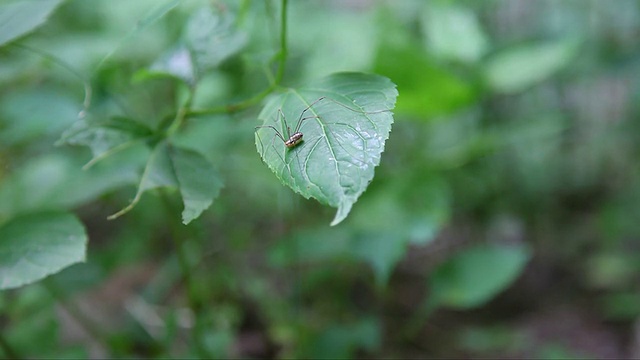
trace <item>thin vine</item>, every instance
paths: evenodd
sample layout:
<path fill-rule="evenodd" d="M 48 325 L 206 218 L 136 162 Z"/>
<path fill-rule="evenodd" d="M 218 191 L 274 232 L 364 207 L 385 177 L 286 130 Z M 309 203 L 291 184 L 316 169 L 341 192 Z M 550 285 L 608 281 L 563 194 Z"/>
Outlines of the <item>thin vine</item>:
<path fill-rule="evenodd" d="M 286 60 L 288 56 L 287 37 L 287 16 L 288 0 L 282 0 L 280 12 L 280 51 L 275 55 L 273 60 L 277 62 L 276 77 L 269 77 L 270 81 L 270 85 L 262 91 L 255 95 L 247 99 L 234 103 L 203 109 L 194 110 L 190 109 L 185 109 L 184 114 L 185 118 L 190 118 L 208 115 L 228 113 L 231 113 L 243 110 L 259 104 L 265 98 L 280 86 L 284 76 L 286 65 Z"/>

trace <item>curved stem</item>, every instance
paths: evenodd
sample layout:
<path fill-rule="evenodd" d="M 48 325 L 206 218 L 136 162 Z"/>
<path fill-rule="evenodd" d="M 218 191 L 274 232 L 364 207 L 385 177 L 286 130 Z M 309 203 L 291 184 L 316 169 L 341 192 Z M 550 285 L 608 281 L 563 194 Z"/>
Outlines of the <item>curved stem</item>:
<path fill-rule="evenodd" d="M 280 51 L 278 59 L 278 69 L 276 75 L 275 82 L 276 86 L 280 84 L 284 75 L 285 66 L 288 53 L 286 37 L 287 29 L 287 7 L 288 0 L 282 0 L 280 22 L 281 20 L 280 43 Z"/>
<path fill-rule="evenodd" d="M 253 106 L 259 103 L 268 95 L 280 86 L 285 73 L 286 61 L 288 55 L 287 40 L 287 20 L 288 0 L 282 0 L 280 12 L 280 49 L 277 55 L 274 59 L 278 61 L 278 66 L 275 78 L 270 79 L 270 85 L 259 93 L 248 99 L 243 100 L 239 102 L 205 109 L 193 110 L 186 108 L 184 111 L 184 117 L 194 117 L 217 114 L 230 113 L 240 111 Z"/>
<path fill-rule="evenodd" d="M 54 281 L 49 278 L 42 281 L 44 287 L 67 313 L 82 327 L 91 338 L 103 346 L 104 349 L 109 349 L 105 341 L 106 335 L 102 332 L 97 324 L 89 318 L 73 304 L 64 299 L 62 292 Z"/>
<path fill-rule="evenodd" d="M 203 116 L 208 115 L 221 114 L 232 113 L 240 111 L 246 109 L 255 105 L 259 103 L 277 87 L 273 85 L 265 89 L 261 92 L 248 99 L 232 104 L 222 105 L 215 107 L 205 109 L 191 110 L 185 110 L 185 117 L 189 118 Z"/>
<path fill-rule="evenodd" d="M 195 321 L 193 331 L 193 343 L 197 353 L 200 358 L 211 358 L 213 357 L 206 345 L 203 332 L 205 323 L 202 318 L 202 302 L 197 293 L 192 274 L 193 267 L 189 259 L 185 246 L 185 231 L 181 230 L 184 228 L 176 219 L 175 214 L 178 210 L 174 203 L 170 199 L 166 191 L 162 191 L 161 199 L 170 213 L 169 222 L 171 237 L 174 244 L 179 265 L 183 281 L 185 286 L 188 305 L 194 317 Z"/>
<path fill-rule="evenodd" d="M 14 43 L 9 45 L 11 46 L 35 53 L 43 58 L 52 62 L 66 70 L 75 77 L 82 82 L 84 87 L 84 91 L 83 110 L 80 112 L 79 117 L 83 117 L 86 113 L 89 107 L 91 102 L 92 90 L 90 83 L 80 72 L 75 69 L 70 65 L 59 58 L 45 51 L 22 44 L 18 43 Z"/>
<path fill-rule="evenodd" d="M 188 114 L 190 108 L 193 101 L 196 88 L 195 86 L 189 87 L 189 92 L 185 101 L 183 105 L 181 105 L 172 123 L 167 130 L 167 137 L 169 137 L 179 129 L 184 122 Z"/>
<path fill-rule="evenodd" d="M 411 339 L 415 337 L 427 320 L 437 309 L 439 305 L 437 298 L 431 296 L 426 299 L 416 311 L 412 318 L 404 327 L 401 333 L 405 339 Z"/>

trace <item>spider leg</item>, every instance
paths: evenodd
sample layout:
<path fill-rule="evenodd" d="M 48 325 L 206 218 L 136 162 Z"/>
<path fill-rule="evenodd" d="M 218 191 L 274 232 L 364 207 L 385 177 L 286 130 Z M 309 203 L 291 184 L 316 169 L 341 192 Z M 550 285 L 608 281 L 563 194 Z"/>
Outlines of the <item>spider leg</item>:
<path fill-rule="evenodd" d="M 278 119 L 276 120 L 280 120 L 281 118 L 281 123 L 285 125 L 286 126 L 284 126 L 287 131 L 287 139 L 291 137 L 291 133 L 290 128 L 287 123 L 286 120 L 286 118 L 283 113 L 281 108 L 279 108 L 278 111 Z"/>
<path fill-rule="evenodd" d="M 256 126 L 255 128 L 256 132 L 259 128 L 269 128 L 274 130 L 276 135 L 284 142 L 286 141 L 283 137 L 281 133 L 273 126 L 269 125 L 264 125 L 260 126 Z"/>
<path fill-rule="evenodd" d="M 304 114 L 310 109 L 317 103 L 322 100 L 326 98 L 325 96 L 319 98 L 305 108 L 301 113 L 298 119 L 298 120 L 294 133 L 298 132 L 302 123 L 302 121 L 312 117 L 308 117 L 303 119 Z"/>
<path fill-rule="evenodd" d="M 320 100 L 326 99 L 342 107 L 351 111 L 360 113 L 369 114 L 373 114 L 386 112 L 390 112 L 392 110 L 387 109 L 372 111 L 364 111 L 364 109 L 355 109 L 350 107 L 343 103 L 329 97 L 323 96 L 314 102 L 314 104 Z"/>
<path fill-rule="evenodd" d="M 261 156 L 264 160 L 266 153 L 269 148 L 272 148 L 274 153 L 279 157 L 283 164 L 288 170 L 291 176 L 293 176 L 292 173 L 291 166 L 290 162 L 288 162 L 281 156 L 277 150 L 274 145 L 275 139 L 276 137 L 273 137 L 271 143 L 269 147 L 265 148 L 262 142 L 260 135 L 257 132 L 256 134 L 258 137 L 260 143 L 263 150 Z M 261 126 L 256 126 L 256 130 L 260 128 L 269 128 L 273 130 L 276 136 L 284 143 L 286 142 L 282 135 L 274 126 L 268 125 Z M 300 167 L 299 157 L 298 163 Z M 285 155 L 286 158 L 286 152 Z"/>

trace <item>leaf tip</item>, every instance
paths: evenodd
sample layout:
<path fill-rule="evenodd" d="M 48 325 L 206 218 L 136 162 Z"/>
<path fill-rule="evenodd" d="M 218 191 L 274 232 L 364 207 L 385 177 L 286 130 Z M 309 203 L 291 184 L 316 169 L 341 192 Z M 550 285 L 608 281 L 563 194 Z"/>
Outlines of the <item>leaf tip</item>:
<path fill-rule="evenodd" d="M 343 221 L 348 215 L 349 214 L 353 204 L 353 201 L 347 200 L 343 200 L 345 201 L 341 201 L 338 207 L 338 210 L 334 218 L 330 224 L 330 226 L 334 226 L 337 225 Z"/>

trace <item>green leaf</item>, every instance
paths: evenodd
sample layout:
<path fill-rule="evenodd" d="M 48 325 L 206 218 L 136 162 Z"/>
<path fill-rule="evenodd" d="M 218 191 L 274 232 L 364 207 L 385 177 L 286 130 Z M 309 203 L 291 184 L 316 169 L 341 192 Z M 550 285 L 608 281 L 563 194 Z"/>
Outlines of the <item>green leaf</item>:
<path fill-rule="evenodd" d="M 48 17 L 63 0 L 23 0 L 5 3 L 0 6 L 0 46 L 13 40 L 33 30 L 44 23 Z"/>
<path fill-rule="evenodd" d="M 477 61 L 483 56 L 487 49 L 488 41 L 480 26 L 475 14 L 469 9 L 461 6 L 447 3 L 429 3 L 421 19 L 425 35 L 427 48 L 439 57 L 469 63 Z"/>
<path fill-rule="evenodd" d="M 171 77 L 179 79 L 190 85 L 195 84 L 195 70 L 192 61 L 191 54 L 185 46 L 179 46 L 177 48 L 171 49 L 154 62 L 149 69 L 143 69 L 137 72 L 134 76 L 134 81 L 146 80 L 146 79 L 166 77 Z"/>
<path fill-rule="evenodd" d="M 186 47 L 190 50 L 192 58 L 199 76 L 205 71 L 216 67 L 224 61 L 238 52 L 244 47 L 248 39 L 247 35 L 236 27 L 236 20 L 235 15 L 226 8 L 218 7 L 203 7 L 192 16 L 187 25 L 185 36 Z"/>
<path fill-rule="evenodd" d="M 413 176 L 406 173 L 389 182 L 379 185 L 375 191 L 362 200 L 360 205 L 362 209 L 355 213 L 350 220 L 350 224 L 364 232 L 376 234 L 394 234 L 396 238 L 401 238 L 401 244 L 410 243 L 418 245 L 425 245 L 431 241 L 450 217 L 450 191 L 444 180 L 437 176 L 421 171 L 419 175 Z"/>
<path fill-rule="evenodd" d="M 480 245 L 466 250 L 458 254 L 441 265 L 431 274 L 430 279 L 432 301 L 437 304 L 453 308 L 463 309 L 476 307 L 485 303 L 507 287 L 519 276 L 530 257 L 528 249 L 522 246 L 514 247 Z"/>
<path fill-rule="evenodd" d="M 175 7 L 180 4 L 181 0 L 171 0 L 164 3 L 157 3 L 155 7 L 149 10 L 145 17 L 139 20 L 136 25 L 136 30 L 140 31 L 145 29 L 163 17 Z"/>
<path fill-rule="evenodd" d="M 179 79 L 190 85 L 194 85 L 198 79 L 208 70 L 218 67 L 221 63 L 241 50 L 247 42 L 248 38 L 246 34 L 237 29 L 235 15 L 227 9 L 207 7 L 203 7 L 193 14 L 186 27 L 184 37 L 175 47 L 162 55 L 149 68 L 138 71 L 134 77 L 135 81 L 164 77 L 171 77 Z"/>
<path fill-rule="evenodd" d="M 486 82 L 494 91 L 504 93 L 514 93 L 525 89 L 547 78 L 562 68 L 568 65 L 577 52 L 578 47 L 575 41 L 560 41 L 540 43 L 531 45 L 523 45 L 497 53 L 486 62 L 482 70 Z"/>
<path fill-rule="evenodd" d="M 275 246 L 271 248 L 269 255 L 269 260 L 272 265 L 281 267 L 296 264 L 302 264 L 315 263 L 329 261 L 342 257 L 350 255 L 351 241 L 353 237 L 353 233 L 349 227 L 342 227 L 335 229 L 331 229 L 324 227 L 307 228 L 303 231 L 297 232 L 280 242 Z"/>
<path fill-rule="evenodd" d="M 31 159 L 13 172 L 0 183 L 0 222 L 21 213 L 31 212 L 46 208 L 62 208 L 67 209 L 81 205 L 115 188 L 136 182 L 139 175 L 139 163 L 138 158 L 131 159 L 128 152 L 121 154 L 129 157 L 119 156 L 99 164 L 87 170 L 80 169 L 85 157 L 73 157 L 56 152 Z"/>
<path fill-rule="evenodd" d="M 109 221 L 128 213 L 140 200 L 143 193 L 149 190 L 162 187 L 178 187 L 178 180 L 174 172 L 169 154 L 168 145 L 166 142 L 160 142 L 154 149 L 149 157 L 144 171 L 140 181 L 136 195 L 129 205 L 118 212 L 108 217 Z"/>
<path fill-rule="evenodd" d="M 355 238 L 351 242 L 350 252 L 368 263 L 373 269 L 377 285 L 381 287 L 386 284 L 396 264 L 403 258 L 410 244 L 424 245 L 432 241 L 449 216 L 449 209 L 448 190 L 443 181 L 437 178 L 431 178 L 423 172 L 419 179 L 406 176 L 392 182 L 386 186 L 376 188 L 376 191 L 361 200 L 360 209 L 349 219 L 349 225 L 357 229 Z"/>
<path fill-rule="evenodd" d="M 21 216 L 3 224 L 0 228 L 0 289 L 14 288 L 34 282 L 59 271 L 75 263 L 85 261 L 87 237 L 83 225 L 74 215 L 67 213 L 41 213 Z"/>
<path fill-rule="evenodd" d="M 356 350 L 363 349 L 369 351 L 373 351 L 379 348 L 381 343 L 381 325 L 379 320 L 371 317 L 363 317 L 352 323 L 342 324 L 331 324 L 323 328 L 321 332 L 315 333 L 308 343 L 303 342 L 300 357 L 305 358 L 328 359 L 346 359 L 353 358 Z"/>
<path fill-rule="evenodd" d="M 392 78 L 402 92 L 402 96 L 398 100 L 396 113 L 406 113 L 422 119 L 450 113 L 468 106 L 475 101 L 478 95 L 469 82 L 450 70 L 440 65 L 421 49 L 419 42 L 408 39 L 399 43 L 389 41 L 381 45 L 376 58 L 375 72 Z"/>
<path fill-rule="evenodd" d="M 163 17 L 175 7 L 180 4 L 181 0 L 170 0 L 164 3 L 157 1 L 151 2 L 154 6 L 147 10 L 145 16 L 137 20 L 135 26 L 122 38 L 117 46 L 112 48 L 110 52 L 103 56 L 94 68 L 99 69 L 121 49 L 127 42 L 148 29 L 152 25 Z M 112 22 L 116 22 L 120 21 L 121 14 L 127 14 L 136 13 L 140 6 L 148 6 L 142 1 L 132 1 L 121 4 L 117 7 L 110 7 L 108 13 L 107 18 L 112 17 Z M 147 48 L 146 46 L 140 47 L 138 45 L 136 49 Z"/>
<path fill-rule="evenodd" d="M 389 232 L 365 232 L 351 241 L 350 251 L 355 256 L 367 262 L 372 269 L 374 273 L 377 286 L 381 287 L 386 284 L 392 271 L 397 263 L 403 258 L 406 252 L 407 240 L 396 234 Z"/>
<path fill-rule="evenodd" d="M 182 196 L 184 207 L 182 215 L 184 224 L 187 224 L 197 217 L 212 204 L 213 200 L 217 197 L 223 185 L 220 176 L 209 161 L 200 154 L 191 150 L 173 146 L 164 141 L 157 144 L 149 157 L 143 174 L 139 183 L 137 192 L 134 198 L 128 206 L 107 218 L 114 219 L 128 212 L 138 203 L 145 192 L 156 188 L 167 187 L 178 188 Z"/>
<path fill-rule="evenodd" d="M 119 150 L 123 149 L 138 143 L 142 140 L 148 138 L 153 134 L 152 130 L 142 124 L 130 119 L 121 117 L 112 117 L 103 121 L 94 120 L 90 115 L 76 121 L 71 127 L 64 132 L 56 144 L 59 145 L 63 143 L 71 145 L 81 145 L 90 147 L 93 154 L 93 159 L 84 167 L 88 167 Z"/>
<path fill-rule="evenodd" d="M 212 204 L 213 200 L 218 196 L 223 185 L 222 179 L 209 160 L 197 152 L 177 147 L 172 147 L 170 152 L 174 170 L 175 171 L 184 205 L 184 210 L 182 214 L 184 224 L 187 224 L 197 217 Z"/>
<path fill-rule="evenodd" d="M 289 3 L 288 31 L 295 35 L 287 38 L 289 51 L 293 54 L 304 54 L 304 61 L 299 62 L 301 79 L 311 80 L 317 78 L 319 74 L 329 74 L 342 71 L 365 71 L 370 70 L 379 41 L 378 33 L 379 29 L 377 25 L 381 22 L 376 11 L 338 11 L 334 8 L 329 6 L 318 6 L 318 3 L 310 1 L 294 1 Z M 263 45 L 274 43 L 270 38 L 262 39 Z M 256 40 L 252 37 L 252 49 Z M 327 24 L 331 24 L 331 28 L 327 29 Z M 270 54 L 264 50 L 262 54 Z M 263 63 L 270 60 L 264 58 Z M 307 16 L 311 12 L 314 16 Z"/>
<path fill-rule="evenodd" d="M 0 134 L 0 147 L 8 147 L 40 140 L 45 136 L 57 136 L 74 122 L 78 113 L 77 104 L 77 99 L 57 88 L 50 87 L 46 85 L 40 85 L 36 87 L 25 89 L 13 89 L 2 96 L 0 100 L 0 116 L 2 120 L 2 130 Z"/>
<path fill-rule="evenodd" d="M 373 179 L 374 169 L 378 164 L 393 123 L 393 116 L 390 110 L 394 107 L 397 94 L 394 84 L 388 79 L 380 76 L 357 73 L 337 73 L 319 80 L 299 89 L 292 89 L 271 99 L 264 108 L 259 116 L 265 126 L 256 130 L 256 147 L 263 160 L 282 182 L 306 198 L 312 197 L 324 204 L 339 208 L 331 226 L 340 223 L 348 214 L 351 208 Z M 294 133 L 301 118 L 307 118 L 300 123 L 299 131 L 304 134 L 304 141 L 291 149 L 286 147 L 283 140 L 279 138 L 274 128 L 286 139 L 289 126 Z M 283 119 L 278 115 L 282 111 Z"/>

